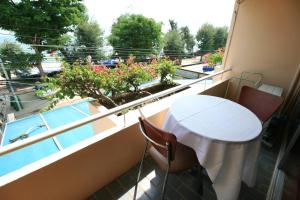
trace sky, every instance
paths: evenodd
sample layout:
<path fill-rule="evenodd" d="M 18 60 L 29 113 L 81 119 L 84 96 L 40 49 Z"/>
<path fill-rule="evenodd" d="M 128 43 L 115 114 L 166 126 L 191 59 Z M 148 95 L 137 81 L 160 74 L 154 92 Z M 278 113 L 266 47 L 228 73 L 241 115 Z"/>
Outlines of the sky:
<path fill-rule="evenodd" d="M 121 14 L 129 13 L 140 14 L 154 19 L 158 22 L 163 22 L 163 32 L 167 32 L 169 29 L 169 19 L 173 19 L 177 22 L 179 27 L 184 26 L 189 26 L 191 33 L 196 34 L 201 25 L 208 22 L 216 26 L 229 26 L 230 24 L 235 0 L 108 0 L 104 1 L 98 0 L 83 0 L 86 6 L 90 17 L 98 22 L 101 27 L 105 31 L 105 35 L 109 35 L 111 26 Z"/>
<path fill-rule="evenodd" d="M 159 22 L 163 22 L 163 32 L 167 32 L 170 28 L 169 25 L 169 19 L 173 19 L 178 23 L 178 27 L 187 26 L 190 28 L 191 33 L 195 35 L 203 23 L 210 23 L 216 26 L 229 26 L 230 24 L 235 0 L 162 0 L 107 0 L 103 1 L 101 0 L 84 0 L 84 3 L 87 8 L 88 12 L 90 18 L 97 21 L 100 26 L 104 31 L 105 36 L 108 36 L 112 25 L 120 15 L 128 13 L 141 14 L 147 17 L 152 18 Z M 0 35 L 0 43 L 5 40 L 14 41 L 14 36 Z M 9 33 L 5 31 L 0 30 L 1 33 Z"/>

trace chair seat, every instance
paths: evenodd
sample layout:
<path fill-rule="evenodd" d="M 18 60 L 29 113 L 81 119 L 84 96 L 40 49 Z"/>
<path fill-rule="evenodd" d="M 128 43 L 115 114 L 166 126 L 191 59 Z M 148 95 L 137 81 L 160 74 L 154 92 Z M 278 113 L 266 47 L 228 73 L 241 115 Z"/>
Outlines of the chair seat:
<path fill-rule="evenodd" d="M 150 155 L 162 170 L 166 171 L 164 180 L 163 182 L 161 199 L 164 199 L 168 177 L 169 172 L 179 172 L 193 167 L 198 165 L 198 160 L 194 151 L 194 150 L 184 145 L 177 142 L 176 136 L 171 133 L 158 128 L 146 119 L 141 115 L 143 117 L 139 117 L 140 124 L 140 128 L 141 132 L 146 139 L 146 143 L 145 148 L 140 165 L 137 180 L 135 187 L 134 194 L 134 199 L 136 199 L 138 185 L 140 178 L 141 173 L 143 166 L 143 162 L 147 151 L 147 149 Z M 200 193 L 202 194 L 202 183 Z M 149 149 L 149 145 L 152 145 Z"/>
<path fill-rule="evenodd" d="M 199 164 L 195 151 L 191 148 L 187 146 L 180 143 L 177 143 L 176 151 L 175 156 L 175 160 L 172 161 L 169 170 L 169 172 L 178 172 L 186 170 L 191 168 Z M 148 151 L 150 155 L 158 165 L 163 171 L 166 171 L 168 167 L 168 162 L 166 157 L 165 157 L 158 151 L 152 146 L 151 146 Z"/>
<path fill-rule="evenodd" d="M 267 122 L 283 102 L 283 98 L 255 89 L 248 86 L 243 86 L 241 92 L 238 102 L 241 105 L 247 108 L 255 114 L 263 123 Z"/>

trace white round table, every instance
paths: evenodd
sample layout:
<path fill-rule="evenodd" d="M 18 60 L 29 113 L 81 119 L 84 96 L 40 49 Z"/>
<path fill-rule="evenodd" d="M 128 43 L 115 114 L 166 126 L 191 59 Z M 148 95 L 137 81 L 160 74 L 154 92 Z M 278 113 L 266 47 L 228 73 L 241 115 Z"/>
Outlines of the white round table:
<path fill-rule="evenodd" d="M 217 97 L 204 95 L 193 95 L 178 98 L 172 104 L 169 109 L 164 126 L 164 129 L 172 133 L 176 136 L 178 141 L 194 149 L 200 163 L 207 171 L 217 195 L 218 199 L 230 200 L 234 200 L 238 198 L 241 183 L 242 179 L 249 186 L 253 186 L 255 182 L 256 172 L 256 163 L 260 148 L 260 134 L 262 129 L 262 125 L 259 119 L 248 109 L 236 103 L 229 100 Z"/>
<path fill-rule="evenodd" d="M 250 111 L 246 108 L 236 103 L 229 100 L 213 96 L 199 95 L 195 95 L 191 96 L 185 96 L 174 101 L 170 107 L 169 112 L 172 116 L 179 124 L 180 126 L 184 127 L 194 133 L 206 138 L 223 141 L 232 142 L 244 142 L 249 141 L 258 137 L 262 129 L 260 120 Z"/>

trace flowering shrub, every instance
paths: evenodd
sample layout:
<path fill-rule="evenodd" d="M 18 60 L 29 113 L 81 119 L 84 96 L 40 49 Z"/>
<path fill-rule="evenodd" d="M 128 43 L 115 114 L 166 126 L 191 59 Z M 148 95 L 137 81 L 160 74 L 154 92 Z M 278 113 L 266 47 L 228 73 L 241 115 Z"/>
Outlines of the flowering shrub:
<path fill-rule="evenodd" d="M 206 60 L 209 66 L 213 66 L 217 64 L 217 63 L 221 63 L 223 59 L 224 55 L 224 50 L 221 48 L 218 49 L 214 52 L 216 53 L 210 54 L 208 54 L 205 58 L 204 56 L 205 62 Z"/>
<path fill-rule="evenodd" d="M 63 71 L 57 77 L 53 78 L 48 78 L 44 81 L 46 81 L 47 85 L 42 92 L 46 92 L 50 90 L 56 91 L 53 95 L 49 97 L 53 103 L 51 106 L 55 105 L 59 99 L 63 99 L 67 97 L 72 98 L 76 96 L 85 97 L 91 97 L 98 100 L 102 105 L 105 105 L 110 108 L 118 105 L 110 98 L 117 93 L 123 92 L 124 88 L 121 86 L 125 84 L 122 83 L 122 79 L 118 75 L 119 80 L 118 81 L 113 77 L 117 77 L 117 72 L 109 70 L 103 70 L 100 72 L 96 72 L 92 70 L 87 66 L 84 66 L 76 64 L 73 67 L 68 64 L 64 64 Z M 111 97 L 108 94 L 111 93 Z"/>
<path fill-rule="evenodd" d="M 103 93 L 108 96 L 111 96 L 113 99 L 122 94 L 125 92 L 129 91 L 129 89 L 126 80 L 127 75 L 126 74 L 123 70 L 119 68 L 114 68 L 116 69 L 110 69 L 102 71 L 97 73 L 98 77 L 102 77 L 101 78 L 104 84 L 103 83 L 102 88 L 105 92 Z"/>
<path fill-rule="evenodd" d="M 98 65 L 94 65 L 92 68 L 92 70 L 96 72 L 99 72 L 104 71 L 109 69 L 105 66 Z"/>
<path fill-rule="evenodd" d="M 126 62 L 126 64 L 120 64 L 120 68 L 123 73 L 126 74 L 124 78 L 127 84 L 129 89 L 132 88 L 135 93 L 139 91 L 139 86 L 143 83 L 147 81 L 149 81 L 155 78 L 156 76 L 155 70 L 153 70 L 153 66 L 149 66 L 142 64 L 134 63 L 134 57 L 132 56 L 130 56 Z"/>
<path fill-rule="evenodd" d="M 207 53 L 202 56 L 203 60 L 204 65 L 205 64 L 208 64 L 208 58 L 211 54 L 212 53 Z"/>
<path fill-rule="evenodd" d="M 67 97 L 72 98 L 76 96 L 85 97 L 91 97 L 98 100 L 103 105 L 110 108 L 117 106 L 114 100 L 120 98 L 125 93 L 129 92 L 138 93 L 139 91 L 139 86 L 143 83 L 151 80 L 159 76 L 161 84 L 164 85 L 172 83 L 172 78 L 176 72 L 176 67 L 172 61 L 165 59 L 159 61 L 153 60 L 151 64 L 144 64 L 134 63 L 134 57 L 129 57 L 126 63 L 122 63 L 117 67 L 113 69 L 102 66 L 88 66 L 77 63 L 72 65 L 66 64 L 63 65 L 63 71 L 55 77 L 44 79 L 47 85 L 41 93 L 51 90 L 56 92 L 50 97 L 54 105 L 59 99 L 63 99 Z"/>

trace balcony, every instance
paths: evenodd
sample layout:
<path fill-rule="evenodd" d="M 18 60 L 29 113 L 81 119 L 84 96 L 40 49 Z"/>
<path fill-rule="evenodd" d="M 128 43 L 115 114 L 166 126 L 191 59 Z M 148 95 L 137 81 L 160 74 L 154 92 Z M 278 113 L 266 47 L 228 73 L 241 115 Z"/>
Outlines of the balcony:
<path fill-rule="evenodd" d="M 193 94 L 204 94 L 224 97 L 228 91 L 229 96 L 235 92 L 231 86 L 227 92 L 227 86 L 230 78 L 239 76 L 244 71 L 257 72 L 263 74 L 265 83 L 281 86 L 284 90 L 284 96 L 289 97 L 299 90 L 299 52 L 299 1 L 289 0 L 284 3 L 276 1 L 243 0 L 245 1 L 237 1 L 232 23 L 225 55 L 224 66 L 232 66 L 232 70 L 213 78 L 215 82 L 211 85 L 201 84 L 195 84 L 187 89 L 170 96 L 174 91 L 170 91 L 166 98 L 160 99 L 163 95 L 151 96 L 145 99 L 104 112 L 78 122 L 67 125 L 60 129 L 52 130 L 41 136 L 0 149 L 1 155 L 53 136 L 57 135 L 63 132 L 119 112 L 130 107 L 143 105 L 143 112 L 156 125 L 162 127 L 169 106 L 178 96 Z M 95 199 L 131 199 L 133 187 L 137 169 L 145 143 L 144 139 L 140 133 L 137 125 L 139 113 L 135 110 L 131 111 L 120 117 L 115 117 L 116 126 L 59 153 L 32 164 L 13 173 L 0 177 L 0 199 Z M 278 182 L 278 157 L 284 149 L 280 145 L 284 141 L 280 141 L 272 149 L 263 145 L 259 157 L 258 178 L 254 188 L 249 188 L 243 184 L 240 193 L 240 199 L 281 199 L 281 193 L 278 194 L 274 188 L 274 182 Z M 175 175 L 171 175 L 167 195 L 168 199 L 216 199 L 215 195 L 210 182 L 206 177 L 204 184 L 204 195 L 199 197 L 198 190 L 197 174 L 192 170 Z M 160 188 L 161 171 L 156 168 L 151 159 L 147 158 L 146 165 L 138 194 L 140 199 L 156 199 L 157 192 Z"/>
<path fill-rule="evenodd" d="M 60 152 L 0 178 L 1 182 L 0 196 L 6 199 L 13 199 L 18 198 L 20 194 L 29 199 L 41 198 L 46 196 L 52 199 L 132 199 L 137 170 L 137 164 L 140 160 L 145 143 L 143 137 L 138 128 L 138 119 L 139 114 L 137 110 L 132 110 L 124 115 L 118 117 L 114 116 L 110 119 L 117 125 Z M 208 78 L 213 80 L 212 84 L 206 84 L 207 77 L 200 78 L 194 83 L 179 86 L 187 89 L 159 100 L 157 98 L 173 93 L 173 89 L 129 103 L 129 108 L 138 105 L 144 105 L 142 109 L 144 114 L 157 126 L 162 127 L 165 116 L 171 103 L 179 97 L 194 94 L 203 94 L 223 97 L 232 86 L 228 87 L 229 79 L 225 79 L 226 73 L 230 73 L 230 69 L 211 74 Z M 204 193 L 202 197 L 198 192 L 199 188 L 198 178 L 199 172 L 195 169 L 178 174 L 171 175 L 166 194 L 169 199 L 217 199 L 208 176 L 204 176 Z M 273 173 L 279 147 L 271 148 L 263 147 L 260 154 L 259 161 L 258 179 L 254 188 L 249 188 L 243 184 L 240 194 L 240 199 L 265 199 Z M 148 156 L 138 192 L 138 199 L 157 199 L 162 185 L 161 177 L 162 173 Z M 128 105 L 91 116 L 91 121 L 103 118 L 126 109 Z M 64 130 L 53 129 L 53 131 L 48 132 L 40 138 L 35 138 L 36 142 L 64 131 Z M 61 127 L 66 130 L 90 122 L 85 120 Z M 12 150 L 8 148 L 2 148 L 2 152 Z M 13 193 L 16 189 L 19 193 Z M 23 144 L 21 146 L 12 148 L 21 148 Z"/>

